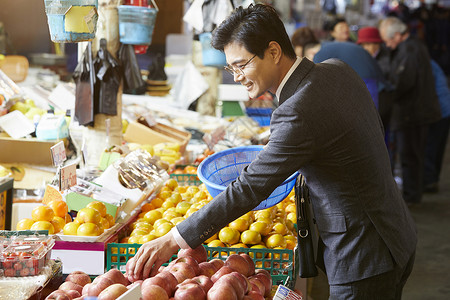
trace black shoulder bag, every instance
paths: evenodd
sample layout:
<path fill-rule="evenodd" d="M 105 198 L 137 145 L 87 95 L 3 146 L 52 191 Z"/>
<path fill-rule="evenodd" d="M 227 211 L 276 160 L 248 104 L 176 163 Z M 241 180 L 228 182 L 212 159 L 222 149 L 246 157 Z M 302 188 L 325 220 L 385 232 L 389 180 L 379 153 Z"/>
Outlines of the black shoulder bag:
<path fill-rule="evenodd" d="M 299 276 L 303 278 L 314 277 L 318 275 L 318 271 L 316 265 L 316 256 L 315 247 L 317 247 L 317 231 L 315 227 L 315 221 L 310 204 L 309 190 L 304 181 L 304 177 L 300 174 L 295 185 L 295 192 L 297 219 L 298 252 L 299 252 L 298 258 L 299 266 Z"/>

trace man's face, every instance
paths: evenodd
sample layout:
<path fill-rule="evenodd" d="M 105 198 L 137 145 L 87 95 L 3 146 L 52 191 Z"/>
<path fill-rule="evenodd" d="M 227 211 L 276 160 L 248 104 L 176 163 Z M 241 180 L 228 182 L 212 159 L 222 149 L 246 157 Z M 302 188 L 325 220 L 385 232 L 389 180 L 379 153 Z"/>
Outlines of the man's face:
<path fill-rule="evenodd" d="M 246 87 L 250 98 L 257 98 L 269 90 L 273 93 L 275 93 L 277 86 L 274 79 L 273 65 L 268 57 L 267 52 L 263 60 L 256 56 L 252 59 L 251 59 L 254 55 L 246 50 L 244 46 L 236 43 L 230 43 L 223 48 L 226 56 L 227 64 L 235 70 L 234 81 L 237 82 Z M 241 68 L 242 72 L 238 69 Z"/>
<path fill-rule="evenodd" d="M 388 37 L 386 28 L 381 28 L 380 31 L 380 35 L 382 39 L 385 43 L 387 47 L 393 50 L 397 48 L 397 47 L 402 41 L 402 37 L 400 33 L 395 33 L 393 37 Z"/>

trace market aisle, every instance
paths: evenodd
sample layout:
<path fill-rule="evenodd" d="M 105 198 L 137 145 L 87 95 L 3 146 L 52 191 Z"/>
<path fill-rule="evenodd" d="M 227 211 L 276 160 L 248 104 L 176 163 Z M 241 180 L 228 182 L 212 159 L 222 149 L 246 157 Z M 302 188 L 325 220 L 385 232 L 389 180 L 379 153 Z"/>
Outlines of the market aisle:
<path fill-rule="evenodd" d="M 440 188 L 439 193 L 433 194 L 425 194 L 421 204 L 410 209 L 418 229 L 418 244 L 414 268 L 404 290 L 402 299 L 409 300 L 445 300 L 450 299 L 450 142 L 447 146 L 441 177 Z M 328 298 L 328 288 L 326 280 L 324 276 L 320 276 L 309 283 L 309 295 L 308 300 L 324 300 Z"/>

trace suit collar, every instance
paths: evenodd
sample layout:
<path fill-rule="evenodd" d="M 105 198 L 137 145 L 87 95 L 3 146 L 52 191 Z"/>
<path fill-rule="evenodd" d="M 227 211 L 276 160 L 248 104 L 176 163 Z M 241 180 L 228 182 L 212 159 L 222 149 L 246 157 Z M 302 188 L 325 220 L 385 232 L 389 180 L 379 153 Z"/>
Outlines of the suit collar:
<path fill-rule="evenodd" d="M 313 67 L 315 64 L 306 58 L 303 58 L 301 62 L 288 79 L 285 84 L 281 91 L 279 101 L 279 106 L 287 99 L 293 95 L 297 89 L 300 83 Z"/>

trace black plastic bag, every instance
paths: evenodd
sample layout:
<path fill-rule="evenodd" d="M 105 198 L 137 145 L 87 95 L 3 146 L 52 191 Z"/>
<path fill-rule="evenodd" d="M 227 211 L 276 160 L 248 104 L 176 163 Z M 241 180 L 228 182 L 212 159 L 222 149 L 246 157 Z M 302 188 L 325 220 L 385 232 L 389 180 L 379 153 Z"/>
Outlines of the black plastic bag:
<path fill-rule="evenodd" d="M 97 113 L 112 115 L 117 115 L 117 93 L 119 89 L 121 80 L 121 74 L 119 62 L 108 52 L 106 39 L 100 39 L 100 47 L 97 53 L 97 55 L 94 61 L 94 66 L 96 78 L 95 86 L 94 109 L 95 113 Z"/>
<path fill-rule="evenodd" d="M 94 91 L 95 77 L 93 65 L 91 41 L 87 46 L 82 58 L 76 67 L 73 73 L 73 78 L 76 84 L 75 99 L 76 97 L 75 106 L 75 118 L 79 123 L 81 125 L 93 125 L 94 121 Z"/>
<path fill-rule="evenodd" d="M 124 82 L 124 93 L 129 94 L 145 94 L 146 90 L 146 83 L 142 77 L 140 68 L 138 64 L 133 45 L 127 44 L 121 44 L 118 56 L 120 61 L 122 65 Z"/>

